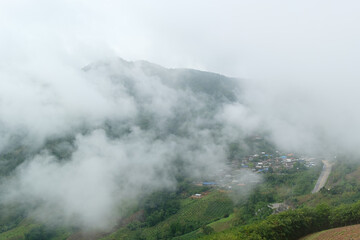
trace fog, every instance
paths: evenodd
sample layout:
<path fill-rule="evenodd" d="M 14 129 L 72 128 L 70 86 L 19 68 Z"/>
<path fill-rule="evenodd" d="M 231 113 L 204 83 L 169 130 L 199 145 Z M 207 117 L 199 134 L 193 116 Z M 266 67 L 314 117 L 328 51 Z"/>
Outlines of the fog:
<path fill-rule="evenodd" d="M 358 92 L 359 82 L 359 32 L 358 28 L 360 4 L 356 1 L 304 1 L 298 2 L 278 1 L 196 1 L 158 2 L 138 1 L 14 1 L 0 2 L 0 154 L 24 147 L 32 153 L 13 173 L 10 179 L 2 182 L 2 202 L 18 202 L 32 208 L 30 215 L 47 222 L 50 213 L 71 225 L 87 228 L 105 228 L 113 225 L 122 213 L 121 207 L 133 199 L 138 199 L 153 191 L 176 188 L 176 174 L 181 170 L 185 175 L 197 178 L 211 177 L 217 169 L 224 168 L 229 143 L 238 142 L 244 150 L 243 138 L 264 131 L 280 149 L 318 154 L 358 153 L 360 112 L 356 109 L 360 99 Z M 60 158 L 46 144 L 58 140 L 56 147 L 70 154 Z M 219 73 L 237 78 L 232 78 L 188 70 L 170 70 L 166 68 L 189 68 Z M 132 61 L 141 59 L 160 64 L 165 68 L 142 61 L 127 62 L 118 57 Z M 175 167 L 179 159 L 184 163 L 181 168 Z"/>
<path fill-rule="evenodd" d="M 196 180 L 216 179 L 220 169 L 225 169 L 229 154 L 229 144 L 236 142 L 246 153 L 247 147 L 243 142 L 244 138 L 253 135 L 257 129 L 250 127 L 251 113 L 240 103 L 241 81 L 216 74 L 186 69 L 168 69 L 143 61 L 129 62 L 119 58 L 110 58 L 105 61 L 94 62 L 76 71 L 66 69 L 54 79 L 38 76 L 35 81 L 27 81 L 14 75 L 12 81 L 3 80 L 2 109 L 1 121 L 3 132 L 1 141 L 3 153 L 27 151 L 28 155 L 23 163 L 16 167 L 7 179 L 2 180 L 2 203 L 16 203 L 27 209 L 29 216 L 45 223 L 60 224 L 79 227 L 85 230 L 109 230 L 128 210 L 126 206 L 136 207 L 136 203 L 154 191 L 163 190 L 175 190 L 178 176 L 186 177 Z M 244 171 L 247 180 L 261 178 L 253 173 Z M 68 76 L 61 81 L 56 79 L 61 76 Z M 236 117 L 244 126 L 235 122 Z M 250 189 L 242 193 L 248 194 Z"/>

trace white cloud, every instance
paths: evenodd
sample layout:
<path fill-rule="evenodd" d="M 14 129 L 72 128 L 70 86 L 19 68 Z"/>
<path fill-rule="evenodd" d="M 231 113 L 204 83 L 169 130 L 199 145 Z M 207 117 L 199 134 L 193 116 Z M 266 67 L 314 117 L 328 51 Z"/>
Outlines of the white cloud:
<path fill-rule="evenodd" d="M 158 185 L 172 186 L 174 180 L 168 175 L 172 170 L 165 160 L 178 154 L 187 159 L 189 174 L 198 176 L 212 172 L 225 157 L 225 144 L 258 127 L 271 130 L 273 138 L 282 147 L 307 151 L 350 151 L 358 153 L 360 116 L 356 106 L 360 101 L 357 92 L 360 73 L 358 69 L 360 35 L 358 28 L 360 4 L 356 1 L 254 1 L 150 1 L 75 1 L 16 0 L 0 2 L 0 151 L 4 149 L 13 135 L 27 136 L 24 141 L 39 146 L 49 137 L 67 135 L 82 126 L 89 127 L 89 132 L 77 137 L 78 149 L 67 163 L 60 163 L 49 154 L 40 154 L 23 166 L 14 181 L 24 191 L 14 192 L 40 200 L 45 195 L 46 209 L 56 205 L 63 219 L 78 215 L 77 224 L 88 226 L 97 225 L 97 219 L 113 220 L 114 192 L 124 191 L 116 195 L 121 200 L 124 195 L 137 196 L 143 184 L 156 179 L 151 189 L 157 189 Z M 176 85 L 177 74 L 166 76 L 162 79 L 148 74 L 136 67 L 129 69 L 117 63 L 88 72 L 80 70 L 88 64 L 95 62 L 113 62 L 116 55 L 130 60 L 144 59 L 170 67 L 191 67 L 245 78 L 240 95 L 247 105 L 234 102 L 204 114 L 207 106 L 214 103 L 208 98 Z M 98 128 L 111 121 L 117 121 L 121 126 L 117 133 L 131 132 L 133 138 L 110 140 Z M 149 122 L 137 122 L 139 115 L 145 116 Z M 138 128 L 153 123 L 152 130 Z M 102 211 L 96 206 L 109 206 Z M 158 168 L 164 175 L 155 174 Z M 141 174 L 144 166 L 148 174 Z M 122 174 L 128 180 L 122 182 Z M 221 129 L 214 130 L 218 123 Z M 84 211 L 91 207 L 94 211 Z M 166 135 L 170 131 L 178 132 Z"/>

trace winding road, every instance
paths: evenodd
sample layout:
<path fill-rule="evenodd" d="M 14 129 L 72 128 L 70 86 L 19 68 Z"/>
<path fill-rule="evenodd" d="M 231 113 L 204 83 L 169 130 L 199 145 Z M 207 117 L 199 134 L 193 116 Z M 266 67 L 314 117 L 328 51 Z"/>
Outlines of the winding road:
<path fill-rule="evenodd" d="M 329 176 L 331 172 L 332 167 L 332 163 L 330 163 L 326 160 L 322 160 L 323 164 L 324 164 L 323 167 L 322 171 L 319 177 L 313 190 L 312 189 L 312 193 L 316 193 L 321 190 L 320 189 L 324 187 Z"/>

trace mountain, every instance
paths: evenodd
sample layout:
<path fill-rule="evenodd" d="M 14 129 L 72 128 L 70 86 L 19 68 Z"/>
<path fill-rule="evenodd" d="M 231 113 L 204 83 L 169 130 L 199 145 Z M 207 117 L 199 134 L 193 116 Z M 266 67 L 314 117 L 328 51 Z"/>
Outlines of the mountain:
<path fill-rule="evenodd" d="M 214 178 L 221 169 L 225 169 L 229 159 L 244 154 L 248 148 L 244 140 L 247 136 L 239 125 L 228 121 L 229 108 L 235 106 L 242 107 L 242 115 L 246 108 L 241 99 L 241 80 L 218 74 L 190 69 L 169 69 L 144 61 L 129 62 L 121 59 L 93 63 L 76 72 L 71 85 L 62 85 L 45 79 L 31 82 L 28 88 L 36 101 L 29 101 L 28 111 L 17 111 L 20 124 L 13 123 L 4 115 L 0 121 L 2 127 L 0 159 L 1 187 L 2 196 L 0 209 L 4 214 L 0 224 L 3 233 L 17 226 L 25 219 L 33 219 L 38 223 L 46 223 L 54 226 L 68 226 L 85 230 L 109 230 L 123 217 L 128 214 L 126 207 L 129 203 L 139 204 L 154 192 L 163 191 L 172 191 L 178 188 L 180 182 L 187 178 L 195 180 Z"/>

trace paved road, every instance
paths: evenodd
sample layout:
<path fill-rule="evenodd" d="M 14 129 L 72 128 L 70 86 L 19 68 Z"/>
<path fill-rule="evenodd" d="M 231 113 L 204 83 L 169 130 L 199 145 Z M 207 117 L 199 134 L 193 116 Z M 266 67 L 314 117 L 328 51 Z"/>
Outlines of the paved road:
<path fill-rule="evenodd" d="M 322 160 L 323 164 L 323 168 L 321 173 L 313 190 L 312 189 L 312 193 L 316 193 L 316 192 L 320 191 L 321 188 L 325 186 L 327 180 L 331 172 L 332 166 L 333 165 L 326 160 Z"/>

